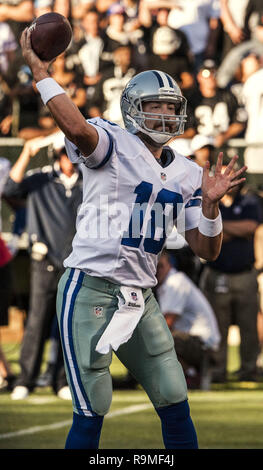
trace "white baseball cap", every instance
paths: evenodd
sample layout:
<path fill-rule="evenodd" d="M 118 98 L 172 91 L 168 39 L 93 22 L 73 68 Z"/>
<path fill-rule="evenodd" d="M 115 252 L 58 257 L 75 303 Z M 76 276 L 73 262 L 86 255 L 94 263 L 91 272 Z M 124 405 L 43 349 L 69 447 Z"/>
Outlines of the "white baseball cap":
<path fill-rule="evenodd" d="M 169 143 L 169 147 L 170 147 L 178 153 L 184 156 L 191 156 L 193 153 L 191 146 L 191 139 L 190 139 L 178 138 L 180 139 L 175 139 Z"/>
<path fill-rule="evenodd" d="M 153 36 L 153 53 L 158 55 L 165 54 L 171 55 L 180 47 L 181 43 L 181 39 L 174 30 L 167 26 L 163 26 L 158 28 L 155 32 Z"/>
<path fill-rule="evenodd" d="M 198 134 L 194 136 L 191 141 L 191 148 L 193 154 L 195 151 L 207 146 L 211 146 L 214 147 L 214 138 L 199 134 Z"/>

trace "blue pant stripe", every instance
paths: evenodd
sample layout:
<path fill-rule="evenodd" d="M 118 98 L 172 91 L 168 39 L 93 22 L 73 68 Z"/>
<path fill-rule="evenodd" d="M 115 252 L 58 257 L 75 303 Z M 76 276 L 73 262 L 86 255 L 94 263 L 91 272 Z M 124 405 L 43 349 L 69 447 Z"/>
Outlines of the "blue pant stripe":
<path fill-rule="evenodd" d="M 61 319 L 61 330 L 62 344 L 70 380 L 71 388 L 73 392 L 77 409 L 80 414 L 91 416 L 96 414 L 92 412 L 91 406 L 82 383 L 74 349 L 72 324 L 73 326 L 73 317 L 75 302 L 79 291 L 82 285 L 82 281 L 85 274 L 81 272 L 71 269 L 70 275 L 65 287 L 63 295 L 63 299 Z"/>

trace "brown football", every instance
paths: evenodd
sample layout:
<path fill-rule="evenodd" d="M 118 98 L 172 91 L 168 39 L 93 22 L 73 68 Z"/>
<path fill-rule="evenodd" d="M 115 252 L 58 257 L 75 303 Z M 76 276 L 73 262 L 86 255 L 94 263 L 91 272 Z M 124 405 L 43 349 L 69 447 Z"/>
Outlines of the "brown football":
<path fill-rule="evenodd" d="M 72 37 L 72 29 L 70 23 L 63 15 L 53 12 L 47 13 L 36 18 L 32 23 L 29 28 L 31 32 L 31 42 L 33 50 L 42 61 L 50 61 L 65 51 L 69 45 Z"/>

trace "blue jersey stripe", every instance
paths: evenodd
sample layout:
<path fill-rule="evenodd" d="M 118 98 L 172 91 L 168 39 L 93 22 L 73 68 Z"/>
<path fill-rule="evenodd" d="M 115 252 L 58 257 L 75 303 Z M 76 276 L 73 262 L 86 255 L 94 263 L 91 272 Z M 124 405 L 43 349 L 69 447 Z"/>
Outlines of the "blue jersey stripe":
<path fill-rule="evenodd" d="M 203 189 L 199 188 L 194 192 L 192 197 L 195 197 L 203 195 L 202 194 L 202 190 Z"/>
<path fill-rule="evenodd" d="M 189 201 L 188 202 L 185 207 L 186 208 L 192 207 L 196 207 L 201 206 L 202 202 L 202 199 L 198 198 L 196 199 L 192 199 Z"/>

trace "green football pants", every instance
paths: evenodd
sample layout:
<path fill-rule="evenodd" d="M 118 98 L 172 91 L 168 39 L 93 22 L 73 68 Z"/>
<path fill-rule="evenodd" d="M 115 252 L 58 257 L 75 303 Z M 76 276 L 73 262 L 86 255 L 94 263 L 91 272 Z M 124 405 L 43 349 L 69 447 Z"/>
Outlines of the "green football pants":
<path fill-rule="evenodd" d="M 112 382 L 109 369 L 112 359 L 112 352 L 101 354 L 95 350 L 97 343 L 118 307 L 118 296 L 120 296 L 120 286 L 103 279 L 89 276 L 77 269 L 68 268 L 59 281 L 57 299 L 57 311 L 68 383 L 71 390 L 74 412 L 88 416 L 105 415 L 110 408 L 112 397 Z M 142 289 L 145 305 L 144 312 L 130 339 L 119 347 L 115 354 L 142 386 L 148 395 L 154 407 L 158 408 L 180 402 L 187 398 L 187 389 L 183 371 L 175 353 L 173 339 L 151 289 Z"/>

